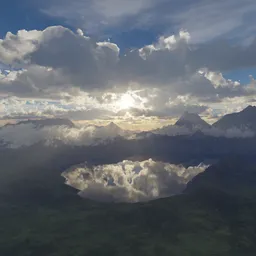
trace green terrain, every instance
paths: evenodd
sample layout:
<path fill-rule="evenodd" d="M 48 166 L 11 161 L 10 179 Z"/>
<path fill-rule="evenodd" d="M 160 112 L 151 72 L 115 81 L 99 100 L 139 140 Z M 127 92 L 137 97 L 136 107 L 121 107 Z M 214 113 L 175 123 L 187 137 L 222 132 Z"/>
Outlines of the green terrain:
<path fill-rule="evenodd" d="M 209 169 L 190 183 L 184 194 L 147 203 L 131 204 L 101 204 L 82 199 L 76 195 L 76 191 L 63 184 L 63 178 L 51 171 L 42 170 L 29 175 L 24 175 L 18 180 L 12 180 L 11 184 L 2 184 L 1 189 L 0 217 L 1 221 L 0 232 L 0 256 L 62 256 L 111 255 L 134 256 L 138 255 L 209 256 L 253 256 L 256 252 L 256 198 L 254 194 L 254 184 L 252 180 L 256 175 L 252 166 L 235 163 L 222 163 Z M 225 180 L 229 180 L 230 190 L 225 184 Z M 244 178 L 248 174 L 247 178 L 241 179 L 241 171 Z M 3 171 L 0 179 L 3 183 Z"/>

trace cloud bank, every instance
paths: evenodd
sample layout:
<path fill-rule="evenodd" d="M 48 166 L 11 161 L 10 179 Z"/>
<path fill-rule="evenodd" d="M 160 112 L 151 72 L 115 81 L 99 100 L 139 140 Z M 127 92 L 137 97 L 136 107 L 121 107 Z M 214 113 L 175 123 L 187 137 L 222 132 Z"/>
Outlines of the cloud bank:
<path fill-rule="evenodd" d="M 116 164 L 96 166 L 91 168 L 86 166 L 86 164 L 82 164 L 78 166 L 71 167 L 69 170 L 65 171 L 62 175 L 66 180 L 66 184 L 80 190 L 79 195 L 82 197 L 103 202 L 126 202 L 133 203 L 152 200 L 159 198 L 163 198 L 182 193 L 185 188 L 187 183 L 197 175 L 205 170 L 207 166 L 203 164 L 186 168 L 181 165 L 174 165 L 160 162 L 156 162 L 151 159 L 141 162 L 136 162 L 125 160 L 122 162 Z"/>
<path fill-rule="evenodd" d="M 11 125 L 5 126 L 0 129 L 0 140 L 1 144 L 7 146 L 11 148 L 17 148 L 25 146 L 30 146 L 41 142 L 50 145 L 54 146 L 55 142 L 59 141 L 67 145 L 85 146 L 99 144 L 97 143 L 102 143 L 107 140 L 108 141 L 115 138 L 119 136 L 128 137 L 132 133 L 124 131 L 116 125 L 112 124 L 105 126 L 100 127 L 91 125 L 71 128 L 66 126 L 51 126 L 38 128 L 31 124 L 21 124 L 17 125 Z"/>
<path fill-rule="evenodd" d="M 16 148 L 30 146 L 39 143 L 43 143 L 49 146 L 56 146 L 58 142 L 72 146 L 85 146 L 96 145 L 102 143 L 106 143 L 118 137 L 130 140 L 136 140 L 145 139 L 155 134 L 158 135 L 174 136 L 185 135 L 192 135 L 199 131 L 204 135 L 216 137 L 237 138 L 249 138 L 255 136 L 255 132 L 248 129 L 240 129 L 235 127 L 230 129 L 224 130 L 218 129 L 214 127 L 206 128 L 190 128 L 182 126 L 171 125 L 144 133 L 126 130 L 124 130 L 115 124 L 111 123 L 105 126 L 87 125 L 82 125 L 75 127 L 69 127 L 64 125 L 46 126 L 38 127 L 31 123 L 25 123 L 27 124 L 9 125 L 3 126 L 0 130 L 0 146 L 12 148 Z"/>

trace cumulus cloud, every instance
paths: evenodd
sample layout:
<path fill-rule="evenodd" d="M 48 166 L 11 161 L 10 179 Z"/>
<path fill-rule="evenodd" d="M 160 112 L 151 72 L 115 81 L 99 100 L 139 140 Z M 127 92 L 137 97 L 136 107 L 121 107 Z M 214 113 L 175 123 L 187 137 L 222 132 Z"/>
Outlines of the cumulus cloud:
<path fill-rule="evenodd" d="M 106 202 L 126 202 L 133 203 L 152 200 L 159 198 L 163 198 L 182 193 L 185 188 L 187 183 L 198 174 L 204 171 L 208 167 L 203 164 L 196 166 L 185 167 L 181 165 L 176 165 L 154 161 L 150 159 L 142 162 L 136 162 L 125 160 L 122 162 L 115 164 L 89 167 L 84 164 L 72 167 L 63 173 L 62 175 L 66 180 L 66 184 L 80 190 L 80 196 L 94 200 Z"/>
<path fill-rule="evenodd" d="M 32 98 L 49 98 L 56 99 L 60 98 L 61 94 L 60 89 L 66 90 L 71 87 L 71 83 L 69 77 L 64 74 L 61 70 L 55 70 L 51 68 L 35 65 L 31 65 L 25 69 L 17 71 L 11 71 L 4 77 L 0 81 L 0 92 L 7 95 L 17 96 L 23 98 L 27 97 Z"/>
<path fill-rule="evenodd" d="M 178 35 L 174 35 L 169 37 L 160 37 L 156 44 L 148 45 L 121 58 L 120 67 L 122 76 L 127 80 L 132 80 L 145 87 L 153 87 L 162 88 L 166 93 L 180 95 L 190 94 L 201 99 L 217 98 L 222 99 L 227 97 L 231 97 L 247 95 L 251 93 L 255 93 L 255 89 L 249 88 L 236 81 L 227 80 L 223 78 L 222 72 L 235 69 L 255 66 L 256 62 L 250 56 L 254 55 L 256 47 L 255 41 L 247 47 L 241 46 L 234 46 L 225 41 L 218 41 L 207 44 L 197 45 L 191 43 L 190 36 L 188 32 L 181 31 Z"/>
<path fill-rule="evenodd" d="M 68 29 L 61 27 L 52 27 L 42 31 L 42 38 L 37 48 L 37 50 L 32 53 L 30 57 L 32 63 L 43 66 L 48 66 L 57 69 L 62 69 L 64 73 L 68 73 L 73 84 L 77 84 L 82 87 L 85 85 L 87 89 L 92 88 L 100 88 L 106 84 L 111 80 L 111 73 L 118 61 L 119 49 L 117 45 L 107 42 L 102 42 L 98 43 L 88 37 L 83 36 L 81 34 L 75 34 Z"/>
<path fill-rule="evenodd" d="M 0 61 L 6 64 L 11 64 L 15 66 L 27 67 L 25 71 L 15 79 L 10 87 L 14 87 L 18 90 L 24 82 L 31 88 L 32 84 L 36 88 L 41 89 L 42 85 L 49 88 L 60 85 L 72 84 L 74 86 L 86 87 L 87 89 L 94 88 L 101 88 L 107 85 L 111 79 L 113 71 L 118 60 L 119 53 L 119 49 L 116 45 L 109 42 L 96 42 L 91 38 L 83 36 L 80 31 L 76 34 L 70 30 L 61 26 L 49 27 L 42 31 L 20 31 L 15 35 L 8 33 L 4 39 L 0 41 Z M 36 66 L 38 70 L 33 70 Z"/>
<path fill-rule="evenodd" d="M 199 69 L 206 68 L 210 71 L 223 71 L 241 67 L 254 66 L 256 63 L 252 57 L 255 52 L 255 41 L 249 47 L 233 46 L 225 42 L 215 42 L 211 44 L 201 45 L 195 45 L 190 42 L 190 35 L 187 31 L 182 31 L 178 34 L 167 37 L 160 37 L 157 43 L 129 52 L 125 55 L 120 55 L 118 45 L 108 42 L 96 42 L 91 38 L 85 36 L 80 32 L 75 33 L 68 29 L 60 26 L 46 28 L 44 31 L 20 31 L 15 35 L 9 35 L 1 41 L 0 56 L 0 60 L 5 63 L 25 63 L 30 66 L 21 74 L 17 75 L 15 82 L 22 80 L 27 81 L 42 90 L 39 80 L 44 80 L 44 86 L 54 87 L 65 83 L 60 78 L 56 78 L 58 75 L 66 80 L 66 84 L 80 87 L 86 90 L 109 88 L 117 86 L 127 88 L 133 81 L 143 87 L 161 87 L 166 86 L 173 92 L 182 94 L 189 93 L 197 95 L 218 93 L 211 79 L 207 79 L 204 75 L 198 73 Z M 6 58 L 6 47 L 10 52 L 14 52 L 12 57 Z M 234 57 L 240 61 L 234 62 Z M 17 88 L 22 86 L 15 85 Z M 22 48 L 23 43 L 25 50 Z M 45 68 L 48 72 L 44 71 Z"/>
<path fill-rule="evenodd" d="M 19 63 L 21 62 L 26 63 L 25 59 L 24 59 L 26 55 L 33 52 L 36 48 L 36 43 L 40 40 L 41 36 L 41 31 L 33 30 L 29 31 L 23 30 L 19 30 L 16 35 L 10 32 L 7 33 L 4 39 L 0 39 L 0 59 L 2 63 L 7 64 Z"/>
<path fill-rule="evenodd" d="M 76 33 L 61 26 L 49 27 L 42 31 L 19 31 L 16 35 L 8 33 L 4 39 L 0 41 L 0 62 L 13 65 L 8 72 L 1 72 L 0 81 L 0 94 L 16 96 L 22 98 L 41 98 L 56 100 L 74 101 L 74 98 L 83 98 L 85 94 L 95 95 L 86 97 L 89 103 L 89 97 L 95 97 L 94 102 L 89 106 L 79 108 L 72 106 L 74 113 L 83 110 L 90 111 L 95 108 L 110 111 L 117 112 L 126 108 L 127 104 L 122 102 L 123 109 L 113 108 L 114 102 L 122 101 L 122 93 L 128 93 L 134 100 L 133 106 L 129 105 L 131 115 L 158 116 L 162 117 L 180 115 L 182 109 L 200 113 L 207 109 L 209 104 L 225 101 L 229 98 L 242 97 L 249 97 L 256 94 L 256 87 L 254 79 L 247 85 L 224 78 L 223 72 L 239 68 L 256 66 L 255 58 L 250 57 L 255 55 L 256 46 L 254 41 L 246 46 L 232 45 L 226 41 L 216 41 L 206 44 L 196 44 L 192 41 L 190 33 L 186 31 L 180 31 L 178 34 L 159 38 L 156 43 L 122 54 L 116 44 L 109 42 L 97 42 L 91 38 L 84 35 L 83 31 L 78 29 Z M 184 96 L 186 100 L 178 102 Z"/>
<path fill-rule="evenodd" d="M 242 67 L 255 66 L 255 60 L 251 57 L 255 52 L 256 47 L 255 45 L 255 41 L 246 47 L 238 45 L 234 46 L 226 41 L 216 41 L 206 44 L 195 44 L 191 42 L 191 38 L 189 33 L 181 30 L 179 34 L 166 37 L 160 37 L 157 43 L 150 45 L 148 45 L 138 50 L 138 54 L 136 51 L 129 55 L 130 58 L 128 63 L 133 62 L 138 63 L 138 65 L 142 64 L 142 68 L 138 70 L 134 67 L 130 67 L 132 68 L 140 74 L 152 72 L 166 75 L 168 71 L 172 73 L 168 76 L 170 80 L 172 74 L 176 77 L 184 76 L 187 73 L 194 73 L 201 68 L 207 68 L 212 71 L 224 71 Z M 138 58 L 138 55 L 144 60 L 147 60 L 144 62 Z M 157 62 L 160 66 L 154 66 Z"/>

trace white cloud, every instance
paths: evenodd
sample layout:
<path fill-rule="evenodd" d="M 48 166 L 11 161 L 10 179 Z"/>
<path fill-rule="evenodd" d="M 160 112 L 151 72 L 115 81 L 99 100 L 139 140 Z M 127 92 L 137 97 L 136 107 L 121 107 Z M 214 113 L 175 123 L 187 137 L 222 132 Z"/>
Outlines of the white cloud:
<path fill-rule="evenodd" d="M 206 69 L 202 69 L 204 70 L 200 70 L 199 73 L 204 74 L 205 77 L 210 81 L 211 81 L 215 88 L 222 87 L 236 87 L 242 85 L 237 81 L 233 81 L 230 79 L 226 79 L 224 78 L 222 73 L 218 72 L 215 72 L 209 71 Z"/>
<path fill-rule="evenodd" d="M 77 28 L 77 34 L 81 36 L 84 36 L 84 34 L 83 30 L 79 28 L 78 30 Z"/>
<path fill-rule="evenodd" d="M 56 85 L 53 81 L 48 81 L 49 75 L 45 73 L 44 81 L 39 82 L 44 83 L 49 87 L 58 85 L 58 81 L 63 77 L 66 81 L 66 83 L 82 87 L 91 88 L 101 88 L 111 80 L 112 70 L 118 62 L 119 48 L 115 45 L 109 42 L 96 43 L 95 41 L 88 37 L 83 36 L 81 33 L 76 34 L 66 28 L 59 26 L 49 27 L 42 31 L 19 31 L 17 35 L 13 35 L 7 34 L 6 38 L 0 42 L 0 61 L 6 64 L 21 65 L 25 63 L 32 64 L 59 74 Z M 28 67 L 27 73 L 32 69 Z M 48 67 L 56 69 L 52 70 Z M 37 88 L 37 83 L 34 84 Z"/>
<path fill-rule="evenodd" d="M 166 163 L 156 162 L 150 159 L 142 162 L 135 162 L 126 160 L 116 164 L 97 166 L 91 168 L 85 165 L 87 164 L 72 167 L 62 174 L 66 179 L 66 184 L 67 184 L 81 191 L 79 194 L 80 196 L 94 200 L 109 202 L 128 202 L 132 203 L 153 200 L 159 198 L 168 197 L 176 194 L 180 194 L 185 188 L 187 183 L 198 174 L 204 171 L 208 167 L 202 163 L 198 166 L 193 166 L 186 168 L 181 165 L 174 165 Z"/>
<path fill-rule="evenodd" d="M 37 44 L 40 40 L 42 35 L 42 31 L 33 30 L 29 31 L 23 30 L 19 30 L 16 35 L 9 32 L 6 35 L 4 39 L 0 39 L 0 61 L 3 63 L 8 64 L 19 63 L 20 61 L 23 62 L 26 55 L 33 52 L 36 48 Z"/>

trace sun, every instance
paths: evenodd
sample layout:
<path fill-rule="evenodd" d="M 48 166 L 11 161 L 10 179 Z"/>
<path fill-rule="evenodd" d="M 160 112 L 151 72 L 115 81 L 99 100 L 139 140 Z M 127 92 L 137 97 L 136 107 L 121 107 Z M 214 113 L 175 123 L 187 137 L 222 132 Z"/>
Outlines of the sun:
<path fill-rule="evenodd" d="M 135 101 L 133 97 L 129 94 L 123 94 L 120 99 L 117 103 L 118 107 L 122 110 L 127 109 L 129 109 L 135 106 Z"/>

